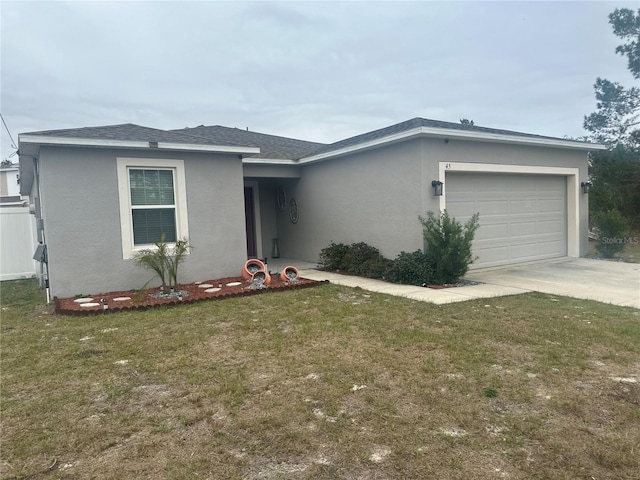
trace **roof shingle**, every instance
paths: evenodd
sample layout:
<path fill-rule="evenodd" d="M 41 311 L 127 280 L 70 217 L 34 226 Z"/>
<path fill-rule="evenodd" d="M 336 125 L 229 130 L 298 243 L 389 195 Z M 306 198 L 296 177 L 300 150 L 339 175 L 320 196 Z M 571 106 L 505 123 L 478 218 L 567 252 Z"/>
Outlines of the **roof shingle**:
<path fill-rule="evenodd" d="M 288 159 L 297 160 L 315 153 L 317 150 L 326 146 L 326 144 L 295 139 L 222 126 L 199 126 L 199 127 L 180 129 L 182 130 L 171 130 L 174 132 L 183 132 L 205 138 L 211 141 L 226 143 L 231 142 L 244 146 L 258 146 L 261 151 L 255 156 L 260 158 L 277 159 Z"/>
<path fill-rule="evenodd" d="M 225 142 L 225 143 L 216 142 L 209 139 L 175 131 L 170 131 L 141 126 L 129 123 L 125 124 L 70 129 L 54 130 L 31 132 L 25 135 L 34 135 L 67 138 L 73 138 L 103 140 L 130 141 L 157 142 L 185 144 L 210 145 L 248 146 L 240 143 Z"/>
<path fill-rule="evenodd" d="M 519 137 L 566 141 L 566 139 L 471 125 L 433 120 L 417 117 L 406 121 L 329 144 L 319 143 L 221 126 L 206 126 L 169 130 L 162 130 L 131 124 L 126 124 L 33 132 L 26 135 L 35 135 L 70 138 L 131 141 L 158 142 L 185 144 L 248 147 L 260 147 L 260 153 L 253 156 L 264 159 L 282 159 L 295 160 L 358 145 L 422 127 Z"/>
<path fill-rule="evenodd" d="M 320 154 L 376 140 L 416 128 L 423 127 L 475 132 L 492 134 L 556 140 L 567 140 L 562 138 L 544 136 L 499 129 L 490 128 L 473 125 L 466 125 L 459 123 L 447 122 L 416 117 L 412 119 L 390 126 L 335 142 L 317 150 L 313 154 Z"/>

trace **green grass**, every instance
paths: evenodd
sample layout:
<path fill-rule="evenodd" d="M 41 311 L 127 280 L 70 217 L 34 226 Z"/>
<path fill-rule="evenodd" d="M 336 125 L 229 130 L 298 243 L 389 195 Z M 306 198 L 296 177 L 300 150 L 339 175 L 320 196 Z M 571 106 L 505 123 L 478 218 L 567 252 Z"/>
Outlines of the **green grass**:
<path fill-rule="evenodd" d="M 567 478 L 640 478 L 640 385 L 611 377 L 636 378 L 640 369 L 640 311 L 539 293 L 439 306 L 332 285 L 141 312 L 128 312 L 92 317 L 55 316 L 32 281 L 2 282 L 1 361 L 1 443 L 0 478 L 160 478 L 271 479 L 326 478 Z"/>

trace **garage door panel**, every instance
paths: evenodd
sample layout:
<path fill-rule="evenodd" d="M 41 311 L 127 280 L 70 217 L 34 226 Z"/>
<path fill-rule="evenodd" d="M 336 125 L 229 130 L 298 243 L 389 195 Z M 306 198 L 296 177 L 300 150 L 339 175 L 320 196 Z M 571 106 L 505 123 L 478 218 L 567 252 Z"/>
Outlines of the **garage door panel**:
<path fill-rule="evenodd" d="M 561 230 L 565 228 L 565 223 L 557 220 L 550 220 L 548 221 L 541 221 L 536 224 L 537 229 L 539 234 L 551 233 L 556 234 L 560 238 L 564 238 L 564 235 L 562 235 Z"/>
<path fill-rule="evenodd" d="M 534 214 L 538 210 L 538 206 L 536 202 L 531 200 L 513 200 L 509 202 L 509 211 L 519 212 L 524 213 L 530 213 Z"/>
<path fill-rule="evenodd" d="M 465 217 L 469 218 L 477 211 L 475 202 L 471 201 L 460 201 L 457 207 L 457 210 L 460 218 Z"/>
<path fill-rule="evenodd" d="M 551 257 L 555 256 L 555 252 L 564 247 L 564 243 L 558 240 L 554 240 L 556 241 L 542 242 L 539 243 L 539 255 L 547 255 Z"/>
<path fill-rule="evenodd" d="M 493 263 L 501 261 L 504 257 L 508 255 L 508 249 L 505 245 L 504 247 L 495 247 L 483 249 L 475 250 L 474 248 L 474 255 L 478 257 L 478 262 L 481 256 L 484 262 Z"/>
<path fill-rule="evenodd" d="M 499 224 L 493 225 L 490 224 L 488 225 L 484 224 L 482 229 L 477 230 L 475 238 L 479 240 L 492 239 L 498 237 L 507 237 L 509 234 L 509 227 L 503 223 Z"/>
<path fill-rule="evenodd" d="M 525 222 L 516 222 L 509 224 L 507 235 L 514 238 L 520 236 L 536 236 L 536 223 L 531 221 Z"/>
<path fill-rule="evenodd" d="M 537 256 L 537 251 L 536 244 L 525 244 L 521 245 L 515 245 L 511 247 L 511 254 L 513 257 L 520 258 L 524 261 L 529 261 L 535 259 Z"/>
<path fill-rule="evenodd" d="M 449 214 L 462 222 L 466 221 L 476 212 L 480 212 L 480 227 L 476 233 L 473 250 L 478 259 L 474 264 L 474 268 L 529 261 L 566 255 L 567 246 L 566 207 L 566 178 L 561 176 L 493 174 L 448 172 L 445 181 L 446 189 L 446 207 Z"/>
<path fill-rule="evenodd" d="M 558 212 L 565 209 L 565 202 L 558 202 L 554 203 L 548 202 L 540 202 L 539 213 L 549 213 L 555 217 Z"/>
<path fill-rule="evenodd" d="M 480 200 L 474 203 L 471 214 L 476 213 L 478 208 L 479 208 L 488 215 L 500 215 L 505 214 L 508 210 L 507 206 L 502 202 L 500 202 L 493 198 L 494 199 Z"/>

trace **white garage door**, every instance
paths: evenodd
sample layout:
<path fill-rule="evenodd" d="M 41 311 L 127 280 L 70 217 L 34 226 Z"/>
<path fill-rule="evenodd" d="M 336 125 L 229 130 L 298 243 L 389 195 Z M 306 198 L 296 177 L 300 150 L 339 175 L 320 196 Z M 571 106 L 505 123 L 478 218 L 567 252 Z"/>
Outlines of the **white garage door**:
<path fill-rule="evenodd" d="M 476 233 L 473 248 L 477 259 L 472 268 L 488 267 L 565 256 L 567 252 L 567 218 L 566 177 L 546 175 L 486 174 L 450 172 L 445 175 L 446 208 L 450 216 L 465 223 L 476 212 L 480 213 L 480 227 Z"/>

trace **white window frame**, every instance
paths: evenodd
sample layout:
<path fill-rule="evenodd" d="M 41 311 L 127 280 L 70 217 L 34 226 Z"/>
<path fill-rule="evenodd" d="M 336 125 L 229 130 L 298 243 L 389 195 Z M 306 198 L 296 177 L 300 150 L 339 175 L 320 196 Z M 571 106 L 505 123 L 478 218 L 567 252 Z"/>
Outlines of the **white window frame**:
<path fill-rule="evenodd" d="M 186 187 L 184 161 L 179 159 L 128 158 L 120 157 L 117 160 L 117 175 L 120 215 L 122 250 L 123 259 L 131 259 L 137 251 L 148 248 L 153 248 L 153 245 L 134 245 L 132 211 L 129 171 L 131 169 L 168 169 L 174 172 L 174 195 L 176 222 L 176 239 L 189 239 Z"/>

